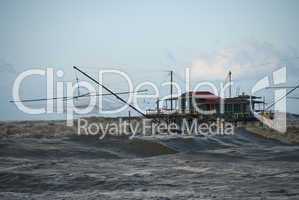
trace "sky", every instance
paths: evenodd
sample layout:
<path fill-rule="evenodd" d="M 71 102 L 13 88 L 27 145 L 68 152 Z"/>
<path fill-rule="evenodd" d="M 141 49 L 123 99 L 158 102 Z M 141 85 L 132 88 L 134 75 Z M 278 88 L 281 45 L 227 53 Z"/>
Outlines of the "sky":
<path fill-rule="evenodd" d="M 29 116 L 18 110 L 14 104 L 8 102 L 12 97 L 12 86 L 17 75 L 26 69 L 51 67 L 62 70 L 66 73 L 62 80 L 74 80 L 73 65 L 85 67 L 87 71 L 91 72 L 95 69 L 119 69 L 129 74 L 136 83 L 146 80 L 150 80 L 158 82 L 168 79 L 167 70 L 174 70 L 178 77 L 184 77 L 184 71 L 187 67 L 191 69 L 191 75 L 192 83 L 209 80 L 218 81 L 225 79 L 228 69 L 232 71 L 233 79 L 236 83 L 234 90 L 249 92 L 256 81 L 271 74 L 276 69 L 286 66 L 287 70 L 288 85 L 299 84 L 299 51 L 299 27 L 298 23 L 299 15 L 299 1 L 293 0 L 262 0 L 240 1 L 236 0 L 218 1 L 214 0 L 158 1 L 137 1 L 65 0 L 40 1 L 36 0 L 0 0 L 0 76 L 1 80 L 0 85 L 1 92 L 0 101 L 0 120 L 46 119 L 50 116 Z M 21 89 L 21 94 L 24 98 L 45 96 L 45 80 L 36 76 L 25 83 Z M 299 114 L 298 102 L 294 100 L 288 100 L 288 110 Z M 115 90 L 123 89 L 120 83 L 111 79 L 108 85 Z"/>

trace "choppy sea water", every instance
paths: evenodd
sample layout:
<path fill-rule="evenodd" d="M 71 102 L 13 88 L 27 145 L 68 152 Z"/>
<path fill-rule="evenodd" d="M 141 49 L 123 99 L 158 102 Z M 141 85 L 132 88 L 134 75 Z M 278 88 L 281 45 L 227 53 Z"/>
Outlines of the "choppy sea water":
<path fill-rule="evenodd" d="M 299 199 L 299 146 L 285 144 L 278 142 L 257 137 L 241 129 L 233 136 L 216 136 L 189 138 L 169 138 L 139 139 L 129 140 L 121 138 L 108 138 L 101 140 L 91 136 L 73 136 L 49 138 L 45 137 L 9 137 L 0 139 L 0 199 L 152 199 L 280 199 Z"/>

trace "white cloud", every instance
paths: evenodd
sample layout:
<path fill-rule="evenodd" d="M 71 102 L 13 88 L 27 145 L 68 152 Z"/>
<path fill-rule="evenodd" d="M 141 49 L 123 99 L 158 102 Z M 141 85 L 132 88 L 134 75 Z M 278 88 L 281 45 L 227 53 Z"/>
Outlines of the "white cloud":
<path fill-rule="evenodd" d="M 229 70 L 231 70 L 234 78 L 240 78 L 249 79 L 255 77 L 259 74 L 264 75 L 269 73 L 276 69 L 281 67 L 284 65 L 286 58 L 295 57 L 297 53 L 296 49 L 290 47 L 286 50 L 279 50 L 269 43 L 263 42 L 265 43 L 258 42 L 250 42 L 236 46 L 231 47 L 217 50 L 211 53 L 206 54 L 202 54 L 192 61 L 191 70 L 191 78 L 198 81 L 205 80 L 223 80 L 227 75 Z M 292 64 L 288 67 L 295 68 Z"/>

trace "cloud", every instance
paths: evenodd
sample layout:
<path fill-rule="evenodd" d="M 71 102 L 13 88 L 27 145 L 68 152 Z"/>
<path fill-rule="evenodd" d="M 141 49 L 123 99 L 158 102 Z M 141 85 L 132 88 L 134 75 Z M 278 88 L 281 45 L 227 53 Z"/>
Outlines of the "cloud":
<path fill-rule="evenodd" d="M 224 80 L 227 75 L 229 70 L 231 70 L 234 78 L 251 79 L 249 78 L 255 77 L 259 74 L 264 75 L 268 74 L 274 70 L 283 66 L 287 61 L 290 65 L 290 69 L 295 67 L 294 63 L 290 63 L 290 58 L 299 58 L 297 51 L 297 49 L 289 47 L 283 50 L 275 48 L 272 44 L 265 42 L 261 43 L 256 41 L 254 42 L 250 42 L 227 48 L 219 49 L 213 52 L 205 54 L 201 54 L 192 61 L 191 70 L 191 78 L 197 80 Z"/>

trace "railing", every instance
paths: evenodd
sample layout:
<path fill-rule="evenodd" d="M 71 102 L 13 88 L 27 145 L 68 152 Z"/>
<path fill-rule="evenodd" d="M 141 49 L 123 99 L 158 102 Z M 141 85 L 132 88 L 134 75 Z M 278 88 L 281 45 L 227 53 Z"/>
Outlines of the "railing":
<path fill-rule="evenodd" d="M 158 110 L 154 110 L 148 109 L 147 111 L 146 109 L 146 114 L 150 115 L 157 114 L 172 114 L 180 112 L 178 111 L 180 110 L 172 109 L 174 110 L 166 109 L 161 109 L 157 111 Z"/>

